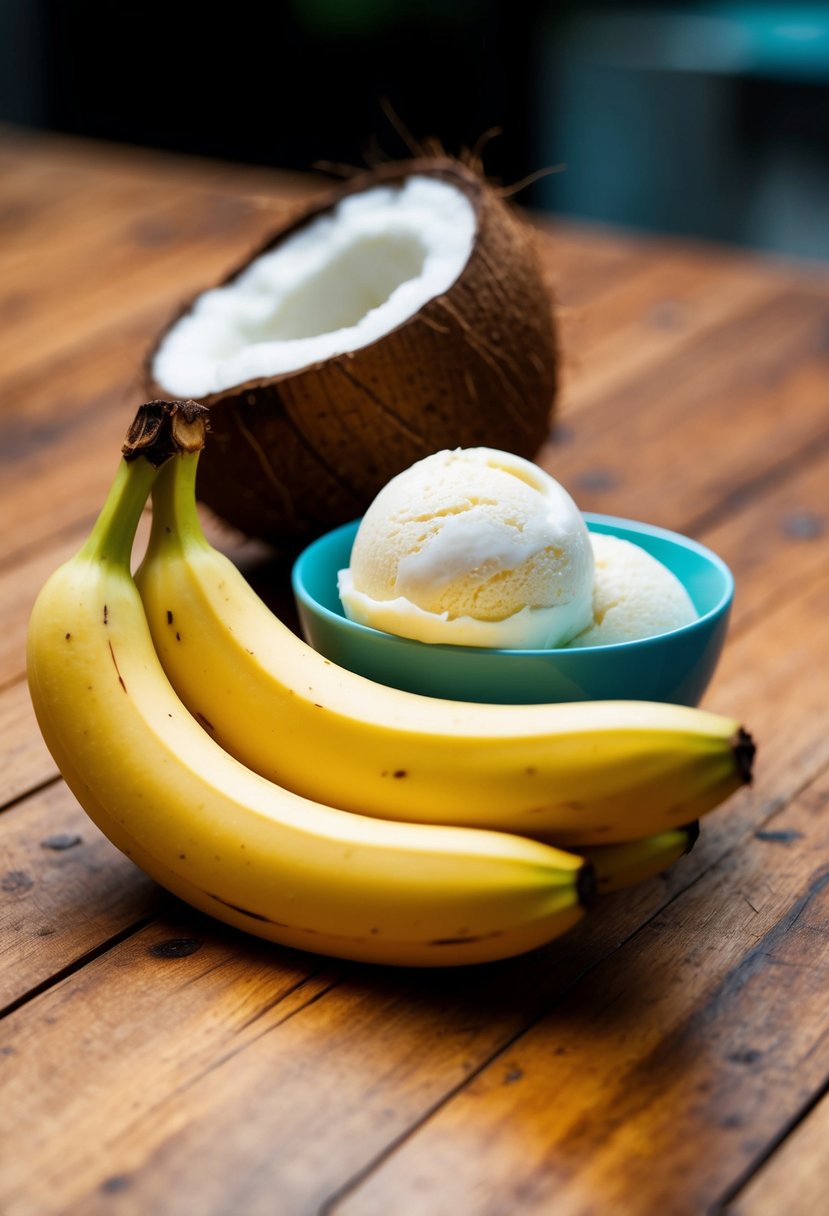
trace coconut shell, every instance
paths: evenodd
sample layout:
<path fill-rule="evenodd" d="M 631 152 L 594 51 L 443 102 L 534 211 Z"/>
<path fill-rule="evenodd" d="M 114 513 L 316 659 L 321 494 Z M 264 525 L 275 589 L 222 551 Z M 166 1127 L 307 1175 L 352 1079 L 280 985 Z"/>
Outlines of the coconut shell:
<path fill-rule="evenodd" d="M 472 204 L 477 220 L 476 237 L 467 264 L 453 285 L 394 330 L 367 346 L 294 371 L 245 383 L 198 400 L 210 408 L 210 432 L 199 471 L 198 496 L 223 519 L 245 532 L 289 551 L 332 527 L 360 515 L 388 480 L 417 460 L 441 448 L 491 446 L 532 458 L 547 436 L 557 383 L 557 351 L 550 293 L 542 278 L 532 230 L 479 174 L 452 159 L 429 159 L 390 164 L 341 184 L 276 233 L 223 282 L 232 282 L 251 262 L 336 205 L 345 196 L 381 185 L 400 185 L 413 174 L 436 176 L 461 190 Z M 157 398 L 171 395 L 151 374 L 159 339 L 148 361 L 148 393 Z"/>

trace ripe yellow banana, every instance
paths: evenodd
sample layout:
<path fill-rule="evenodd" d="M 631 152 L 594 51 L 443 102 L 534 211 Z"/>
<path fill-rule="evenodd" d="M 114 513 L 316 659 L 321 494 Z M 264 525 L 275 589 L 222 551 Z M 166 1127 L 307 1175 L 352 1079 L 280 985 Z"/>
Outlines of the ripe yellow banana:
<path fill-rule="evenodd" d="M 635 841 L 583 849 L 581 853 L 595 868 L 598 894 L 608 894 L 645 881 L 665 871 L 692 848 L 699 835 L 699 824 L 695 822 L 683 828 L 676 829 Z"/>
<path fill-rule="evenodd" d="M 198 908 L 232 924 L 285 945 L 363 961 L 430 966 L 488 961 L 520 953 L 553 939 L 579 920 L 591 889 L 592 869 L 582 859 L 535 841 L 496 832 L 378 820 L 333 809 L 287 791 L 248 770 L 211 739 L 177 699 L 157 659 L 129 564 L 136 526 L 156 472 L 149 460 L 162 458 L 180 443 L 181 409 L 173 405 L 155 416 L 141 415 L 142 435 L 122 464 L 101 515 L 82 551 L 50 577 L 33 607 L 28 636 L 28 675 L 34 708 L 46 743 L 75 795 L 101 829 L 156 880 Z"/>
<path fill-rule="evenodd" d="M 168 463 L 153 489 L 153 528 L 147 552 L 136 577 L 159 658 L 179 696 L 214 739 L 251 769 L 304 795 L 344 809 L 382 817 L 483 827 L 548 837 L 566 848 L 634 839 L 672 829 L 710 811 L 749 777 L 754 746 L 737 721 L 692 708 L 639 702 L 578 703 L 555 705 L 482 705 L 428 698 L 385 687 L 340 668 L 311 649 L 269 611 L 232 563 L 209 544 L 199 524 L 194 494 L 198 452 Z"/>

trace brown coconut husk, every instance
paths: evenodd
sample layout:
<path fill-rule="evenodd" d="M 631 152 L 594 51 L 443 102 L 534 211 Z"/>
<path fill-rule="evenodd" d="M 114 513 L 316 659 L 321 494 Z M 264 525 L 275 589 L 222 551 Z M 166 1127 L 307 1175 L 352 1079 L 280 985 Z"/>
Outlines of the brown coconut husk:
<path fill-rule="evenodd" d="M 248 534 L 290 550 L 332 527 L 360 515 L 390 478 L 424 456 L 445 447 L 492 446 L 532 458 L 546 437 L 557 386 L 558 357 L 549 289 L 542 278 L 531 228 L 476 169 L 445 156 L 387 164 L 338 185 L 270 238 L 223 281 L 229 284 L 253 261 L 350 195 L 382 185 L 399 185 L 415 173 L 441 178 L 466 194 L 478 219 L 475 243 L 465 268 L 452 286 L 395 329 L 369 345 L 290 372 L 247 382 L 198 400 L 210 409 L 210 434 L 199 472 L 198 496 L 223 519 Z M 171 396 L 151 372 L 158 340 L 147 361 L 149 395 Z"/>

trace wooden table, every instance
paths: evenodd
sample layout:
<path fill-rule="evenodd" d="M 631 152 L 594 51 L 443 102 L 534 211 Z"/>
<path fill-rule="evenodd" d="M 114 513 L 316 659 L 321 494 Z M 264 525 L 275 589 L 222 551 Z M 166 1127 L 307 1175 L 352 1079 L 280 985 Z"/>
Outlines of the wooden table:
<path fill-rule="evenodd" d="M 49 572 L 78 546 L 105 495 L 139 391 L 141 356 L 177 304 L 235 263 L 310 188 L 308 179 L 8 132 L 1 143 L 0 460 L 2 467 L 0 690 L 3 760 L 0 770 L 0 1085 L 0 1210 L 7 1216 L 49 1213 L 266 1216 L 323 1211 L 341 1216 L 523 1216 L 530 1214 L 814 1213 L 827 1210 L 829 1119 L 829 278 L 824 269 L 789 265 L 727 250 L 560 224 L 545 226 L 541 249 L 559 296 L 568 370 L 556 432 L 542 459 L 587 508 L 647 519 L 701 537 L 733 566 L 738 587 L 729 643 L 706 704 L 744 720 L 760 742 L 756 782 L 707 819 L 698 847 L 666 877 L 609 899 L 574 932 L 533 956 L 465 972 L 409 973 L 352 965 L 269 946 L 200 917 L 156 888 L 94 829 L 63 785 L 35 727 L 24 678 L 24 631 L 33 596 Z"/>

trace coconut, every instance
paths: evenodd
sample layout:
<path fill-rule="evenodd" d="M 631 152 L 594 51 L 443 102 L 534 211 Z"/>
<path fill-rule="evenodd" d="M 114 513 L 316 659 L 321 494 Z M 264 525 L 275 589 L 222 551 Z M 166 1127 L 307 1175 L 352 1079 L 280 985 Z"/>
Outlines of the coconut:
<path fill-rule="evenodd" d="M 194 399 L 210 407 L 210 435 L 199 473 L 198 496 L 222 518 L 248 534 L 289 549 L 335 525 L 360 515 L 391 476 L 440 448 L 490 446 L 532 458 L 547 435 L 557 379 L 557 355 L 550 294 L 542 278 L 531 228 L 475 168 L 446 157 L 391 163 L 337 186 L 273 236 L 217 287 L 198 295 L 162 334 L 147 362 L 150 396 Z"/>

